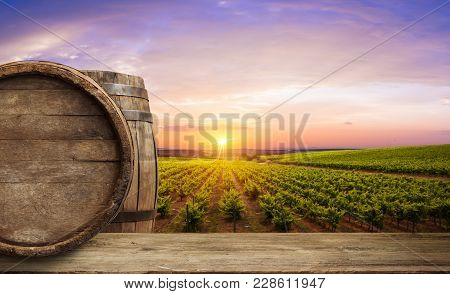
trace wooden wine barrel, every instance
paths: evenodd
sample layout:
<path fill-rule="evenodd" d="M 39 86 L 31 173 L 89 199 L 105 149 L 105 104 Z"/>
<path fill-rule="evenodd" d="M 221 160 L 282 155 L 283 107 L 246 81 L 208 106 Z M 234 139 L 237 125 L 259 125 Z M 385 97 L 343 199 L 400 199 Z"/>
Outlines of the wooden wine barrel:
<path fill-rule="evenodd" d="M 98 82 L 121 109 L 128 123 L 132 136 L 134 147 L 135 159 L 134 174 L 131 188 L 126 199 L 122 210 L 112 224 L 109 225 L 104 232 L 138 232 L 143 233 L 152 231 L 156 214 L 157 196 L 157 158 L 156 147 L 152 127 L 152 115 L 150 111 L 149 100 L 147 92 L 145 88 L 144 81 L 141 77 L 107 71 L 81 71 Z"/>
<path fill-rule="evenodd" d="M 70 249 L 88 240 L 105 227 L 117 215 L 131 185 L 134 158 L 131 135 L 126 121 L 117 105 L 96 82 L 77 71 L 66 66 L 48 62 L 16 62 L 0 66 L 0 253 L 12 255 L 33 256 L 49 255 Z"/>

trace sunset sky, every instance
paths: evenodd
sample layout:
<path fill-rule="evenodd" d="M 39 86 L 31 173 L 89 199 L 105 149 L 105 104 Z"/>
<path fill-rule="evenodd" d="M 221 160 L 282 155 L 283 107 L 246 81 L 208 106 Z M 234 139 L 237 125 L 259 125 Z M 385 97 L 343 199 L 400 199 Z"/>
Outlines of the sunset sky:
<path fill-rule="evenodd" d="M 410 1 L 404 0 L 384 1 L 91 1 L 22 1 L 0 0 L 0 63 L 26 59 L 55 61 L 81 69 L 107 69 L 104 63 L 116 71 L 143 76 L 148 89 L 182 111 L 194 115 L 193 125 L 175 121 L 177 111 L 155 97 L 150 97 L 151 108 L 159 123 L 156 127 L 159 148 L 187 147 L 184 136 L 191 136 L 196 143 L 204 141 L 198 131 L 201 113 L 237 113 L 241 117 L 247 113 L 262 114 L 327 74 L 369 49 L 439 5 L 446 0 Z M 297 125 L 305 112 L 310 114 L 302 138 L 308 148 L 369 147 L 450 143 L 450 3 L 380 47 L 274 111 L 287 119 L 290 113 L 296 113 Z M 212 135 L 217 138 L 226 137 L 233 148 L 240 148 L 243 129 L 250 133 L 256 129 L 252 122 L 245 126 L 238 120 L 233 121 L 231 137 L 224 134 L 225 121 L 221 120 Z M 263 129 L 272 127 L 269 148 L 289 147 L 288 131 L 278 130 L 278 124 L 266 123 L 263 118 Z M 2 2 L 6 2 L 24 14 L 98 59 L 102 64 L 53 35 Z M 175 146 L 173 138 L 181 134 L 181 146 Z M 254 146 L 254 138 L 250 135 L 247 148 Z M 165 113 L 169 120 L 162 121 Z M 212 127 L 206 122 L 205 129 Z"/>

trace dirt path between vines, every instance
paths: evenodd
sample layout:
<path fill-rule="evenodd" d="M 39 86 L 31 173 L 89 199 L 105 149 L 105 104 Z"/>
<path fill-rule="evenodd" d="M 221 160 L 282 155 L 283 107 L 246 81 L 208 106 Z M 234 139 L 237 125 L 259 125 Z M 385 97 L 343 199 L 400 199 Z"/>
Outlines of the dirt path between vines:
<path fill-rule="evenodd" d="M 158 215 L 156 219 L 154 230 L 155 233 L 169 233 L 173 232 L 180 231 L 180 227 L 178 229 L 175 223 L 180 211 L 185 205 L 190 196 L 181 199 L 176 195 L 171 195 L 173 200 L 172 199 L 172 204 L 171 211 L 170 215 L 164 218 L 162 218 Z M 203 181 L 196 190 L 201 190 L 206 181 Z M 215 169 L 214 169 L 208 174 L 207 179 L 214 173 Z"/>
<path fill-rule="evenodd" d="M 246 211 L 242 220 L 240 220 L 243 224 L 242 232 L 268 232 L 273 231 L 271 228 L 271 224 L 267 225 L 264 225 L 265 219 L 260 207 L 257 199 L 251 199 L 244 194 L 243 184 L 239 181 L 234 173 L 232 174 L 235 188 L 239 191 L 244 202 L 246 207 Z"/>
<path fill-rule="evenodd" d="M 215 188 L 212 192 L 209 199 L 209 206 L 208 210 L 206 214 L 204 223 L 200 227 L 200 231 L 203 232 L 211 233 L 224 232 L 224 227 L 226 227 L 226 223 L 224 219 L 221 215 L 219 207 L 219 202 L 223 194 L 223 169 L 216 183 Z"/>

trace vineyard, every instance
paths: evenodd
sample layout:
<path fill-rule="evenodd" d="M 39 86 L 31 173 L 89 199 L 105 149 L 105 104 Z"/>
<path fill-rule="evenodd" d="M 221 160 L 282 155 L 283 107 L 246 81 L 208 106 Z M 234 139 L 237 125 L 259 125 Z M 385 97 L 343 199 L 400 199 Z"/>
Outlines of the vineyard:
<path fill-rule="evenodd" d="M 292 232 L 446 232 L 450 223 L 450 185 L 446 179 L 424 179 L 405 176 L 361 173 L 357 171 L 335 170 L 323 168 L 310 168 L 294 165 L 233 160 L 162 158 L 160 162 L 160 182 L 156 231 L 161 232 Z"/>
<path fill-rule="evenodd" d="M 266 159 L 274 162 L 310 166 L 351 169 L 360 170 L 371 170 L 385 172 L 416 173 L 434 175 L 450 176 L 450 145 L 436 145 L 432 146 L 400 147 L 375 149 L 318 152 L 298 153 L 291 153 L 266 157 Z"/>

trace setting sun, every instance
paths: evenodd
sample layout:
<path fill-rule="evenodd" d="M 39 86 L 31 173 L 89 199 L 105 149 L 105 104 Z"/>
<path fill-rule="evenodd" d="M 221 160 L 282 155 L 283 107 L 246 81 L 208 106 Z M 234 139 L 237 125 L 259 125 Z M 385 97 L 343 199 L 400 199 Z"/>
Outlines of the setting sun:
<path fill-rule="evenodd" d="M 227 144 L 227 139 L 225 138 L 219 138 L 217 141 L 218 145 L 223 147 L 224 146 Z"/>

